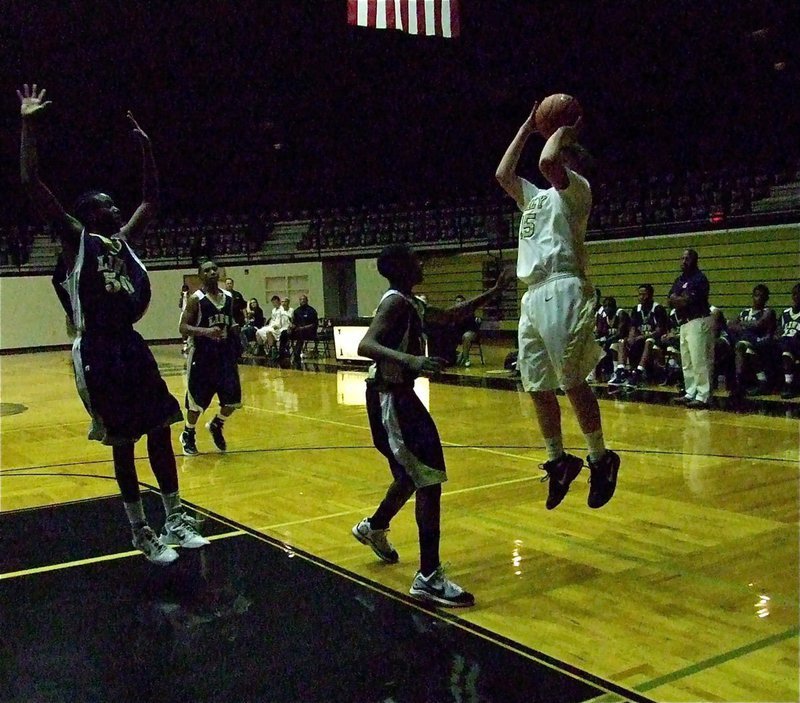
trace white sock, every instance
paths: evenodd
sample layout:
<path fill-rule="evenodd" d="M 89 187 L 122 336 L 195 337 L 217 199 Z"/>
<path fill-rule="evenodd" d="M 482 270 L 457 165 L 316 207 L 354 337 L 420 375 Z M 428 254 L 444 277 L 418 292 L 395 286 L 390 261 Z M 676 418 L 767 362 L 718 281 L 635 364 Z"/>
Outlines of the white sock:
<path fill-rule="evenodd" d="M 592 433 L 584 434 L 588 447 L 590 459 L 595 462 L 602 458 L 606 451 L 602 428 Z"/>
<path fill-rule="evenodd" d="M 546 449 L 549 462 L 558 459 L 564 453 L 563 446 L 563 440 L 561 435 L 558 436 L 544 439 Z"/>

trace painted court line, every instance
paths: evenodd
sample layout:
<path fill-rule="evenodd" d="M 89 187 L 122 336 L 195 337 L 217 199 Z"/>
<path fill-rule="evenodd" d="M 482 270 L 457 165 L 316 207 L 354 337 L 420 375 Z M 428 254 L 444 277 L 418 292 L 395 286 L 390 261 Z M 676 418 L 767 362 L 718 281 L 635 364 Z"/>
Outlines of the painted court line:
<path fill-rule="evenodd" d="M 667 685 L 710 669 L 787 640 L 800 634 L 800 625 L 781 632 L 755 641 L 712 657 L 700 661 L 633 687 L 634 690 L 642 692 L 650 691 L 656 688 Z M 613 694 L 604 694 L 591 700 L 586 703 L 616 703 L 622 699 L 618 696 Z"/>
<path fill-rule="evenodd" d="M 56 564 L 52 564 L 38 567 L 0 574 L 0 580 L 15 578 L 19 577 L 56 571 L 97 563 L 116 560 L 136 556 L 142 556 L 141 552 L 137 550 L 116 553 Z M 210 541 L 214 541 L 249 534 L 242 530 L 232 530 L 234 531 L 215 535 L 206 536 Z"/>

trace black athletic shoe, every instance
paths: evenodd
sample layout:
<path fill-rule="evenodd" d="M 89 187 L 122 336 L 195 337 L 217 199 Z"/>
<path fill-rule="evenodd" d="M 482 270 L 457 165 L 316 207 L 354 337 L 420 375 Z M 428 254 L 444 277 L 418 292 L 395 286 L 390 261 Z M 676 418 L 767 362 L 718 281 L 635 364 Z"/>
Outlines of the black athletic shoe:
<path fill-rule="evenodd" d="M 616 488 L 618 471 L 620 464 L 620 457 L 614 452 L 606 449 L 606 454 L 595 464 L 590 457 L 588 462 L 591 473 L 590 482 L 590 489 L 587 503 L 590 508 L 599 508 L 605 505 L 613 496 Z"/>
<path fill-rule="evenodd" d="M 210 432 L 215 445 L 219 451 L 226 451 L 226 441 L 223 435 L 223 423 L 216 418 L 215 418 L 205 425 Z"/>
<path fill-rule="evenodd" d="M 565 453 L 557 459 L 546 462 L 541 467 L 547 474 L 542 480 L 549 480 L 548 495 L 546 502 L 546 508 L 551 511 L 561 503 L 568 491 L 571 483 L 580 472 L 584 464 L 583 460 L 576 456 Z"/>
<path fill-rule="evenodd" d="M 185 455 L 196 455 L 199 453 L 196 445 L 196 434 L 193 430 L 191 431 L 184 429 L 180 436 L 180 441 Z"/>
<path fill-rule="evenodd" d="M 628 377 L 628 370 L 623 367 L 617 367 L 614 371 L 607 384 L 610 387 L 618 387 L 624 384 Z"/>

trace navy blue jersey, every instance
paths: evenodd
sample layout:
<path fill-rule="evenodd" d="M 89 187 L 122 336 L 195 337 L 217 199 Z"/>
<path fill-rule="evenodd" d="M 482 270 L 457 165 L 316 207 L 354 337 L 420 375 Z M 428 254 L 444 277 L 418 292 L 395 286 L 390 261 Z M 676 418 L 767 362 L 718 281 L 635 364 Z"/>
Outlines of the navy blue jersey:
<path fill-rule="evenodd" d="M 642 304 L 638 304 L 631 312 L 631 325 L 638 330 L 642 336 L 649 337 L 667 331 L 669 325 L 665 309 L 658 303 L 652 303 L 649 310 L 645 310 Z"/>
<path fill-rule="evenodd" d="M 191 325 L 204 328 L 219 327 L 225 334 L 225 338 L 219 341 L 198 335 L 191 335 L 189 341 L 190 346 L 194 347 L 194 356 L 208 356 L 217 357 L 231 354 L 235 335 L 229 334 L 230 327 L 236 324 L 234 318 L 234 298 L 228 291 L 220 289 L 217 303 L 206 292 L 199 290 L 192 295 L 200 301 L 197 319 L 188 321 Z"/>
<path fill-rule="evenodd" d="M 156 362 L 146 343 L 132 326 L 146 312 L 150 299 L 151 291 L 147 270 L 126 242 L 118 237 L 107 238 L 83 230 L 72 271 L 68 271 L 64 258 L 60 256 L 53 278 L 53 284 L 78 333 L 73 348 L 73 362 L 77 389 L 93 421 L 89 436 L 110 445 L 133 443 L 144 434 L 182 419 L 179 406 L 162 379 Z"/>
<path fill-rule="evenodd" d="M 781 313 L 780 324 L 781 337 L 786 338 L 790 338 L 798 336 L 800 333 L 800 311 L 794 312 L 792 308 L 787 308 Z"/>
<path fill-rule="evenodd" d="M 677 331 L 680 325 L 680 320 L 677 312 L 674 308 L 671 309 L 667 318 L 668 327 L 668 331 Z"/>
<path fill-rule="evenodd" d="M 608 311 L 602 306 L 596 314 L 595 324 L 596 332 L 596 336 L 607 341 L 615 341 L 619 339 L 626 322 L 625 317 L 626 313 L 618 308 L 613 315 L 609 315 Z"/>
<path fill-rule="evenodd" d="M 772 313 L 769 307 L 758 310 L 751 307 L 743 309 L 738 316 L 739 323 L 742 323 L 742 331 L 739 336 L 746 336 L 751 335 L 758 341 L 771 337 L 774 331 L 770 328 L 759 330 L 752 329 L 752 325 L 756 324 Z"/>
<path fill-rule="evenodd" d="M 425 354 L 425 345 L 423 333 L 423 321 L 425 309 L 425 304 L 414 296 L 408 296 L 394 289 L 389 289 L 381 299 L 381 303 L 388 297 L 392 295 L 400 295 L 405 302 L 405 314 L 388 333 L 386 339 L 382 340 L 382 345 L 416 356 Z M 380 385 L 412 385 L 416 375 L 404 366 L 390 360 L 383 359 L 374 364 L 370 373 L 370 380 Z"/>
<path fill-rule="evenodd" d="M 128 329 L 143 316 L 150 302 L 151 290 L 148 274 L 143 264 L 125 241 L 115 236 L 110 238 L 90 233 L 85 229 L 82 233 L 74 267 L 62 284 L 69 297 L 72 310 L 72 320 L 79 331 L 102 330 L 107 332 Z"/>

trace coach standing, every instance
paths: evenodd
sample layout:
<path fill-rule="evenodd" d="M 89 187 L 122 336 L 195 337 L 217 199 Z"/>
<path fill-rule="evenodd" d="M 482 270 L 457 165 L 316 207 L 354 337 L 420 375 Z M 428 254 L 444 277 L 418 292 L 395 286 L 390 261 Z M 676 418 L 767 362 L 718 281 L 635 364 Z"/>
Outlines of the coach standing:
<path fill-rule="evenodd" d="M 685 389 L 685 393 L 682 397 L 676 398 L 673 402 L 697 409 L 708 409 L 711 399 L 714 350 L 713 320 L 710 314 L 709 297 L 710 286 L 707 278 L 698 267 L 698 253 L 692 249 L 688 249 L 683 252 L 682 261 L 682 273 L 675 281 L 670 291 L 669 302 L 676 312 L 680 325 L 680 348 Z"/>

